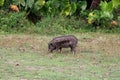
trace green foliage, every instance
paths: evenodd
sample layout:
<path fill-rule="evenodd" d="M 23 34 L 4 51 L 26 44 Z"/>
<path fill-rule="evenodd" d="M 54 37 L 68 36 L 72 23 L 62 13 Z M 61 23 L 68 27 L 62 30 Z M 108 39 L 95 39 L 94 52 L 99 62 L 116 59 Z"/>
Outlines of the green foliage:
<path fill-rule="evenodd" d="M 84 27 L 88 25 L 84 23 L 86 22 L 85 21 L 81 19 L 77 19 L 74 17 L 69 18 L 65 18 L 62 16 L 58 16 L 54 17 L 47 17 L 45 18 L 41 21 L 36 24 L 36 26 L 39 28 L 37 29 L 39 34 L 39 32 L 42 34 L 67 34 L 71 32 L 80 32 L 81 28 L 85 28 Z"/>
<path fill-rule="evenodd" d="M 25 13 L 9 13 L 9 14 L 3 11 L 2 12 L 1 14 L 0 12 L 0 31 L 9 32 L 16 32 L 20 31 L 23 32 L 28 29 L 29 29 L 30 25 L 30 24 L 26 18 L 25 15 Z"/>
<path fill-rule="evenodd" d="M 31 12 L 35 14 L 35 15 L 50 16 L 61 15 L 70 16 L 76 13 L 77 8 L 78 9 L 80 13 L 81 10 L 84 11 L 86 7 L 86 1 L 82 1 L 70 0 L 60 0 L 62 1 L 56 0 L 46 0 L 48 1 L 42 0 L 18 0 L 20 1 L 16 0 L 9 0 L 11 1 L 7 1 L 4 3 L 8 5 L 5 6 L 9 6 L 11 4 L 17 5 L 18 6 L 20 11 L 22 10 L 23 12 L 23 10 L 27 12 L 29 14 Z"/>
<path fill-rule="evenodd" d="M 34 0 L 27 0 L 26 3 L 26 4 L 29 8 L 33 8 L 32 7 L 34 3 Z"/>
<path fill-rule="evenodd" d="M 63 9 L 62 10 L 61 14 L 65 15 L 66 16 L 71 15 L 75 13 L 77 8 L 76 3 L 72 2 L 71 5 L 69 1 L 68 3 L 64 4 L 65 5 Z"/>
<path fill-rule="evenodd" d="M 120 21 L 120 16 L 118 16 L 118 21 Z"/>
<path fill-rule="evenodd" d="M 101 14 L 101 18 L 107 18 L 112 19 L 113 17 L 112 11 L 113 13 L 113 7 L 112 2 L 106 3 L 108 2 L 101 2 L 100 5 L 101 12 L 100 10 Z"/>
<path fill-rule="evenodd" d="M 120 0 L 112 0 L 113 6 L 114 8 L 118 8 L 118 7 L 120 4 Z"/>
<path fill-rule="evenodd" d="M 6 1 L 6 3 L 7 5 L 5 6 L 10 6 L 10 4 L 14 4 L 18 6 L 20 11 L 26 11 L 28 15 L 30 12 L 36 13 L 34 14 L 39 15 L 37 14 L 42 7 L 45 3 L 45 0 L 9 0 L 11 1 Z"/>
<path fill-rule="evenodd" d="M 101 1 L 100 6 L 101 11 L 105 11 L 112 12 L 113 10 L 113 5 L 111 1 L 107 3 L 106 1 L 102 2 L 104 1 Z"/>
<path fill-rule="evenodd" d="M 89 13 L 88 18 L 88 23 L 91 24 L 95 23 L 97 26 L 104 27 L 109 27 L 110 22 L 113 18 L 113 9 L 112 5 L 113 7 L 112 2 L 108 2 L 108 4 L 105 0 L 104 2 L 102 1 L 101 0 L 100 6 L 100 10 L 93 10 L 93 11 Z"/>
<path fill-rule="evenodd" d="M 48 17 L 43 20 L 37 23 L 36 25 L 39 29 L 38 34 L 40 32 L 42 34 L 60 34 L 67 33 L 67 29 L 66 29 L 61 25 L 62 23 L 61 22 L 65 21 L 64 18 L 56 17 L 55 18 L 51 17 Z"/>
<path fill-rule="evenodd" d="M 4 7 L 4 9 L 8 9 L 9 8 L 11 3 L 13 3 L 13 0 L 5 0 L 4 3 L 3 9 Z"/>
<path fill-rule="evenodd" d="M 42 10 L 40 10 L 44 17 L 45 16 L 50 16 L 61 15 L 65 15 L 66 16 L 71 15 L 75 13 L 77 8 L 76 3 L 72 1 L 66 0 L 58 1 L 60 0 L 49 0 L 45 2 L 45 5 L 40 9 Z"/>
<path fill-rule="evenodd" d="M 4 4 L 4 0 L 0 0 L 0 6 L 3 6 Z"/>
<path fill-rule="evenodd" d="M 38 16 L 43 12 L 40 11 L 43 6 L 44 6 L 45 2 L 45 0 L 36 0 L 33 5 L 32 8 L 31 7 L 28 11 L 28 15 L 29 13 L 33 13 L 37 16 Z"/>
<path fill-rule="evenodd" d="M 120 20 L 119 16 L 120 0 L 111 0 L 110 2 L 102 1 L 101 2 L 99 6 L 99 9 L 91 10 L 86 10 L 87 4 L 85 0 L 46 0 L 4 0 L 0 0 L 5 2 L 0 2 L 1 3 L 0 6 L 4 4 L 4 5 L 1 12 L 0 13 L 0 24 L 0 29 L 4 31 L 8 31 L 13 29 L 20 30 L 20 28 L 26 30 L 29 24 L 27 19 L 28 19 L 34 23 L 35 25 L 32 26 L 38 26 L 32 31 L 43 33 L 51 34 L 68 33 L 72 31 L 76 31 L 79 32 L 84 28 L 86 28 L 86 26 L 89 26 L 89 30 L 93 29 L 93 27 L 106 29 L 107 32 L 109 28 L 111 31 L 111 28 L 116 29 L 114 28 L 118 29 L 120 26 L 119 20 Z M 16 5 L 19 9 L 19 13 L 15 13 L 9 12 L 10 4 L 11 5 L 13 5 L 11 4 Z M 116 23 L 111 24 L 112 21 Z M 7 12 L 3 12 L 5 9 Z M 88 23 L 87 25 L 86 20 L 86 18 Z M 22 13 L 22 11 L 24 12 L 26 13 Z M 36 22 L 38 23 L 36 25 Z M 39 22 L 37 22 L 38 21 L 39 19 Z M 28 23 L 28 24 L 24 24 L 27 23 Z M 117 12 L 118 10 L 118 14 Z M 26 16 L 27 18 L 26 20 Z M 92 29 L 91 27 L 92 25 Z M 85 20 L 82 20 L 83 19 Z M 25 27 L 22 27 L 23 26 Z"/>
<path fill-rule="evenodd" d="M 19 4 L 18 5 L 26 6 L 24 5 L 26 5 L 25 0 L 19 0 L 18 2 Z"/>
<path fill-rule="evenodd" d="M 78 1 L 77 4 L 77 12 L 76 10 L 77 15 L 79 15 L 85 17 L 86 17 L 87 13 L 87 11 L 85 11 L 87 6 L 87 5 L 86 1 Z"/>
<path fill-rule="evenodd" d="M 103 30 L 101 31 L 106 32 L 120 32 L 118 30 L 120 29 L 119 22 L 118 24 L 119 20 L 118 22 L 117 19 L 114 17 L 116 17 L 117 13 L 114 13 L 115 7 L 114 9 L 112 1 L 108 2 L 104 1 L 105 2 L 101 1 L 100 6 L 100 10 L 94 10 L 90 12 L 87 19 L 88 19 L 88 23 L 91 24 L 89 25 L 93 27 L 94 25 L 95 29 Z M 113 20 L 115 19 L 116 19 L 117 20 Z"/>
<path fill-rule="evenodd" d="M 12 0 L 14 1 L 9 4 L 14 4 L 19 6 L 20 8 L 24 7 L 25 9 L 29 8 L 33 8 L 32 7 L 34 3 L 34 0 Z"/>
<path fill-rule="evenodd" d="M 49 16 L 54 15 L 58 13 L 59 13 L 60 1 L 58 0 L 48 0 L 45 4 L 41 10 L 42 15 L 44 15 L 47 16 L 45 15 Z"/>

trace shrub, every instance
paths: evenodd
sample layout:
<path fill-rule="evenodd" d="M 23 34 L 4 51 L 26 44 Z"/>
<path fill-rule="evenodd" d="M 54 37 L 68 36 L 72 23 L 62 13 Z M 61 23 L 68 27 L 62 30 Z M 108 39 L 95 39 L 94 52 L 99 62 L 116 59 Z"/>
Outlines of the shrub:
<path fill-rule="evenodd" d="M 81 19 L 78 19 L 74 17 L 68 17 L 70 18 L 62 16 L 61 16 L 58 16 L 54 17 L 46 17 L 41 20 L 43 21 L 39 21 L 36 25 L 39 29 L 39 31 L 36 31 L 42 34 L 67 34 L 73 32 L 80 32 L 81 28 L 85 28 L 83 27 L 86 26 L 85 21 Z"/>
<path fill-rule="evenodd" d="M 0 30 L 6 32 L 20 32 L 18 31 L 22 32 L 26 31 L 30 26 L 30 24 L 28 20 L 27 20 L 24 12 L 17 13 L 15 12 L 8 12 L 10 13 L 3 11 L 1 11 L 0 16 Z"/>
<path fill-rule="evenodd" d="M 99 29 L 104 31 L 105 32 L 114 32 L 119 31 L 116 29 L 119 29 L 119 22 L 118 24 L 119 20 L 118 22 L 116 18 L 117 17 L 117 13 L 115 13 L 115 8 L 114 10 L 113 2 L 111 1 L 107 3 L 106 1 L 103 2 L 102 0 L 100 4 L 100 9 L 98 10 L 94 10 L 90 12 L 87 19 L 88 19 L 88 21 L 89 25 L 93 27 L 97 30 Z"/>
<path fill-rule="evenodd" d="M 64 22 L 64 19 L 63 18 L 58 19 L 56 18 L 58 17 L 47 17 L 43 19 L 41 20 L 43 21 L 39 21 L 36 25 L 39 30 L 38 32 L 42 34 L 60 34 L 67 33 L 67 30 L 61 25 L 62 19 L 63 19 Z"/>

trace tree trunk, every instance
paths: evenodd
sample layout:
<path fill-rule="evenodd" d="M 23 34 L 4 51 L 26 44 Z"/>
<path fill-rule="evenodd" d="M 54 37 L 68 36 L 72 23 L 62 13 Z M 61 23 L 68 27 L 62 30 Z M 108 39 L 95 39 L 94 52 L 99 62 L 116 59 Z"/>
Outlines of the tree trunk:
<path fill-rule="evenodd" d="M 99 5 L 101 0 L 93 0 L 91 4 L 90 9 L 96 9 Z"/>
<path fill-rule="evenodd" d="M 86 0 L 87 2 L 87 8 L 85 9 L 90 9 L 91 4 L 93 0 Z"/>
<path fill-rule="evenodd" d="M 95 9 L 99 6 L 100 2 L 100 1 L 104 1 L 108 2 L 112 0 L 86 0 L 87 2 L 87 8 L 85 9 Z"/>

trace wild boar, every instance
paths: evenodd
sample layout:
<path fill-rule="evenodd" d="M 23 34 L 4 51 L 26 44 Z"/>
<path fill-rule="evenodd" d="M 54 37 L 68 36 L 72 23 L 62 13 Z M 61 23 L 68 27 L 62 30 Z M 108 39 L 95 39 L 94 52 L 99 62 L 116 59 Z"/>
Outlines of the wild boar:
<path fill-rule="evenodd" d="M 78 42 L 78 40 L 75 36 L 71 35 L 66 35 L 68 36 L 61 36 L 53 38 L 48 44 L 48 50 L 49 52 L 53 52 L 53 50 L 60 50 L 61 53 L 62 48 L 69 48 L 72 50 L 70 51 L 74 53 L 72 54 L 74 54 L 76 50 L 75 49 Z"/>

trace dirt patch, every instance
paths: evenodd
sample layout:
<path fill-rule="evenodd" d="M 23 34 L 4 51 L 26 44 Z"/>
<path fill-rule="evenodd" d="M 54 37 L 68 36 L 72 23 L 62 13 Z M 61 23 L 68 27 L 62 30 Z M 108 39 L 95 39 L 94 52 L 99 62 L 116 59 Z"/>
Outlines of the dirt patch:
<path fill-rule="evenodd" d="M 94 53 L 98 52 L 96 53 L 108 53 L 106 54 L 114 53 L 119 54 L 120 52 L 120 38 L 116 36 L 105 36 L 103 35 L 102 37 L 100 36 L 92 38 L 83 38 L 79 40 L 79 42 L 78 49 L 79 47 L 81 48 L 77 50 L 80 50 L 82 52 L 87 52 Z"/>
<path fill-rule="evenodd" d="M 37 38 L 37 37 L 32 36 L 28 35 L 16 36 L 15 35 L 13 36 L 9 35 L 11 36 L 1 36 L 0 41 L 0 47 L 9 48 L 15 48 L 20 51 L 22 51 L 22 52 L 27 50 L 38 51 L 45 48 L 41 47 L 44 45 L 45 46 L 47 46 L 47 42 L 48 43 L 46 39 L 45 40 L 45 36 L 44 38 L 42 37 Z"/>
<path fill-rule="evenodd" d="M 32 51 L 45 53 L 46 52 L 47 54 L 47 44 L 50 40 L 51 39 L 45 36 L 41 36 L 21 35 L 1 35 L 0 40 L 0 47 L 12 48 L 16 48 L 18 50 L 24 52 L 22 51 L 27 51 L 31 50 Z M 97 37 L 97 35 L 94 37 L 87 38 L 83 37 L 79 38 L 79 42 L 77 46 L 77 52 L 82 52 L 97 53 L 95 52 L 99 53 L 103 53 L 101 52 L 109 54 L 112 53 L 120 53 L 120 37 L 115 35 L 116 36 L 112 35 L 113 36 L 109 35 L 98 35 Z"/>

